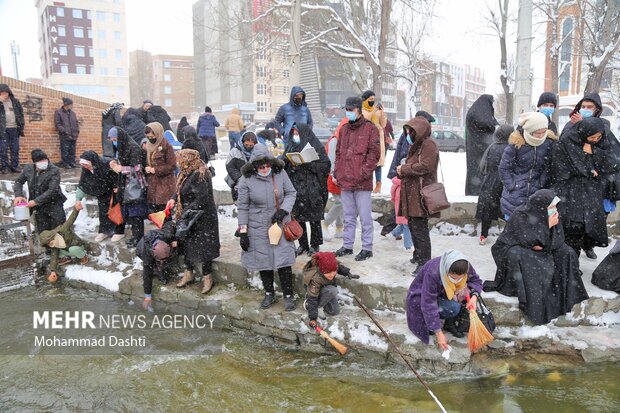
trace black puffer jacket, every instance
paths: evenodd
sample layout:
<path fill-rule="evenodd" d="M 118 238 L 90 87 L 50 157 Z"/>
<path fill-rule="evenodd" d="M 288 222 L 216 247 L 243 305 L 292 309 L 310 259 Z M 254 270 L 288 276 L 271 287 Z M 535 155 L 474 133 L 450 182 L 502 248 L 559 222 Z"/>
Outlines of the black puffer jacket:
<path fill-rule="evenodd" d="M 125 113 L 122 118 L 123 128 L 130 137 L 138 144 L 145 138 L 144 129 L 146 125 L 141 118 L 137 110 L 130 107 Z"/>

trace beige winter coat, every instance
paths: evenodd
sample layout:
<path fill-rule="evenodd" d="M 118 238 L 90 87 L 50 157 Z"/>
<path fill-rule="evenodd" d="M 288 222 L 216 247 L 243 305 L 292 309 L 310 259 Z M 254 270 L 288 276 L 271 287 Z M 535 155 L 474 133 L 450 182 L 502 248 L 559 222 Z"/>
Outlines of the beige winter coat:
<path fill-rule="evenodd" d="M 228 132 L 240 132 L 244 126 L 243 121 L 240 115 L 240 110 L 237 108 L 233 108 L 230 115 L 226 120 L 224 125 Z"/>

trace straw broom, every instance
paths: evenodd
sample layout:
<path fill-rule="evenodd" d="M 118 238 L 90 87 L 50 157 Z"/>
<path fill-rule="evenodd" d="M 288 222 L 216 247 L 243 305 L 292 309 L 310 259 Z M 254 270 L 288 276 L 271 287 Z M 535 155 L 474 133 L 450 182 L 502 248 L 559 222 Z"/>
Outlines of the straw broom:
<path fill-rule="evenodd" d="M 468 346 L 471 352 L 474 353 L 484 347 L 489 343 L 495 339 L 489 332 L 486 327 L 479 318 L 475 306 L 473 309 L 469 307 L 470 302 L 470 298 L 468 294 L 467 299 L 470 317 L 470 326 L 468 334 Z"/>

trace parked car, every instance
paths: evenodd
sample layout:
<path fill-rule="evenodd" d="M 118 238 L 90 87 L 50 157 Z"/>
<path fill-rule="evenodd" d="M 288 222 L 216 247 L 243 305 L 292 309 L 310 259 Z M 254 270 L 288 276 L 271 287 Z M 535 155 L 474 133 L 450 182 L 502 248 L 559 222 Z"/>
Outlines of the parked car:
<path fill-rule="evenodd" d="M 465 152 L 466 145 L 465 143 L 465 139 L 458 135 L 452 132 L 448 131 L 432 131 L 432 137 L 437 144 L 440 151 L 449 152 Z"/>

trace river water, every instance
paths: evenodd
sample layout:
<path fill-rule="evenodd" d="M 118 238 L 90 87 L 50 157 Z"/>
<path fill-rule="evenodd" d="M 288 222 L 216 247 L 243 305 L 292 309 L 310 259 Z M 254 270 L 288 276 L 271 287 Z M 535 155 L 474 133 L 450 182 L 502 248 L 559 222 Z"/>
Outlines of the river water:
<path fill-rule="evenodd" d="M 404 365 L 356 356 L 320 355 L 288 350 L 252 335 L 219 330 L 209 332 L 210 349 L 222 349 L 205 353 L 204 332 L 193 332 L 181 338 L 171 334 L 154 335 L 151 340 L 169 349 L 164 355 L 49 355 L 42 352 L 28 356 L 28 349 L 5 350 L 0 357 L 0 412 L 46 411 L 155 412 L 182 412 L 197 411 L 220 412 L 297 412 L 301 411 L 336 412 L 437 412 L 437 407 L 428 394 Z M 488 378 L 465 377 L 457 372 L 436 376 L 422 372 L 436 396 L 450 412 L 620 412 L 620 364 L 568 365 L 562 362 L 553 368 L 535 358 L 521 357 L 516 360 L 508 360 L 508 374 Z M 46 288 L 24 289 L 0 294 L 0 302 L 9 302 L 12 310 L 1 316 L 0 346 L 14 349 L 24 332 L 25 325 L 13 317 L 13 310 L 20 311 L 20 303 L 29 306 L 34 298 L 40 305 L 61 303 L 66 310 L 82 310 L 101 298 L 95 293 L 83 290 Z M 116 300 L 117 311 L 127 314 L 144 312 L 139 306 Z"/>

